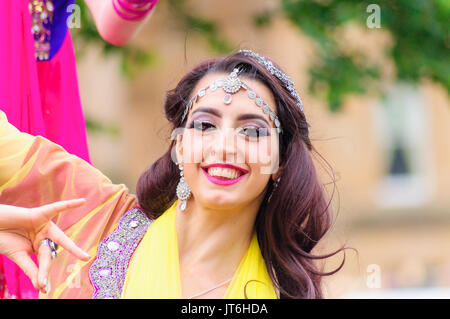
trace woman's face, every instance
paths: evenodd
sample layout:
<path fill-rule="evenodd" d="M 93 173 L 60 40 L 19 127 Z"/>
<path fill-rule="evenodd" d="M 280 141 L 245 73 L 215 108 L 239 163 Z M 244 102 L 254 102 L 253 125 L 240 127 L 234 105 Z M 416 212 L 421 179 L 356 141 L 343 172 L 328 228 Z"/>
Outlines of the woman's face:
<path fill-rule="evenodd" d="M 247 91 L 241 88 L 238 92 L 232 95 L 232 102 L 228 105 L 223 102 L 226 93 L 221 87 L 212 92 L 208 89 L 206 95 L 199 97 L 190 110 L 187 118 L 186 127 L 180 142 L 180 135 L 177 141 L 177 151 L 178 161 L 183 163 L 185 179 L 191 190 L 191 195 L 195 200 L 210 208 L 230 208 L 253 204 L 257 201 L 262 202 L 270 177 L 274 178 L 278 169 L 279 157 L 278 137 L 273 121 L 255 104 L 255 100 L 248 97 Z M 272 110 L 276 111 L 274 98 L 270 90 L 261 82 L 241 76 L 240 79 L 256 92 L 269 106 Z M 194 89 L 191 98 L 201 88 L 205 88 L 216 80 L 224 79 L 229 75 L 224 73 L 213 73 L 203 77 Z"/>

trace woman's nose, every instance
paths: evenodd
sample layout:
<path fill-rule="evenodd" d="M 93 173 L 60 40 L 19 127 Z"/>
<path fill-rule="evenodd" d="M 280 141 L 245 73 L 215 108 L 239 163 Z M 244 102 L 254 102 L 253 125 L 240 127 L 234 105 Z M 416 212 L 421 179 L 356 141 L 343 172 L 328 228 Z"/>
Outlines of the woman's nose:
<path fill-rule="evenodd" d="M 238 139 L 234 128 L 226 128 L 222 130 L 218 130 L 214 137 L 211 141 L 211 150 L 214 154 L 216 159 L 223 162 L 236 162 L 236 155 L 238 146 L 237 143 Z"/>

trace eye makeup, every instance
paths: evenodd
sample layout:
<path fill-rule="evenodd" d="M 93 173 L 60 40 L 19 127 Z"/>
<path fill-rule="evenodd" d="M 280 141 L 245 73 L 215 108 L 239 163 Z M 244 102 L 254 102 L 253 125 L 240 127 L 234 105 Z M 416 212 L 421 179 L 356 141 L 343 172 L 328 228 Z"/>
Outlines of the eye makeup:
<path fill-rule="evenodd" d="M 265 117 L 259 114 L 251 113 L 246 113 L 244 114 L 240 114 L 236 119 L 236 121 L 241 121 L 253 119 L 256 120 L 261 121 L 270 128 L 271 126 Z M 222 118 L 222 114 L 218 109 L 213 107 L 202 106 L 197 108 L 192 112 L 191 117 L 193 117 L 196 113 L 200 112 L 207 113 L 219 118 Z"/>
<path fill-rule="evenodd" d="M 245 136 L 249 138 L 258 138 L 262 137 L 271 136 L 270 131 L 267 127 L 252 123 L 246 123 L 246 126 L 241 126 L 235 130 L 239 131 L 237 133 Z M 212 123 L 206 120 L 202 120 L 200 116 L 199 118 L 193 119 L 190 123 L 188 128 L 192 129 L 193 128 L 199 130 L 203 132 L 215 128 L 215 124 Z"/>
<path fill-rule="evenodd" d="M 199 119 L 195 119 L 193 120 L 192 120 L 188 127 L 189 128 L 193 128 L 198 129 L 203 131 L 205 129 L 213 128 L 215 127 L 214 124 L 208 121 Z"/>

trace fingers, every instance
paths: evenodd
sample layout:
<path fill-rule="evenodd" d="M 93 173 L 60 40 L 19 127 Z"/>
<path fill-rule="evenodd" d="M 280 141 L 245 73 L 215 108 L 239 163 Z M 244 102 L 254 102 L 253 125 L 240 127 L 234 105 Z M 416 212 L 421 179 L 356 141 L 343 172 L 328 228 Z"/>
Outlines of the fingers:
<path fill-rule="evenodd" d="M 79 247 L 60 229 L 52 222 L 50 222 L 48 230 L 48 237 L 56 243 L 65 249 L 70 253 L 79 259 L 86 261 L 90 259 L 90 255 Z"/>
<path fill-rule="evenodd" d="M 82 198 L 77 199 L 67 200 L 52 203 L 36 208 L 35 209 L 40 213 L 48 220 L 52 219 L 55 216 L 62 211 L 78 207 L 83 205 L 86 203 L 86 199 Z"/>
<path fill-rule="evenodd" d="M 38 269 L 36 265 L 27 252 L 22 251 L 8 256 L 14 263 L 18 265 L 31 280 L 35 288 L 37 288 Z"/>
<path fill-rule="evenodd" d="M 49 293 L 49 288 L 48 277 L 50 270 L 52 262 L 51 252 L 50 247 L 46 244 L 42 244 L 44 245 L 40 245 L 38 252 L 38 259 L 39 267 L 37 277 L 37 289 L 40 289 L 42 293 Z"/>

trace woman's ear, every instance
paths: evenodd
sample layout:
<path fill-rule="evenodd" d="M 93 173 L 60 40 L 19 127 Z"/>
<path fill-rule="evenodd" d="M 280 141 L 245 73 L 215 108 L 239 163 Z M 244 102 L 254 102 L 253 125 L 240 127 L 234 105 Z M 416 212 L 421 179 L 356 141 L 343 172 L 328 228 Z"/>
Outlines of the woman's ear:
<path fill-rule="evenodd" d="M 273 179 L 271 180 L 275 182 L 277 178 L 281 176 L 281 173 L 283 168 L 284 167 L 280 166 L 277 171 L 273 173 L 271 177 Z"/>
<path fill-rule="evenodd" d="M 182 163 L 183 155 L 182 138 L 182 134 L 178 134 L 176 138 L 176 142 L 175 146 L 176 156 L 177 163 Z"/>

